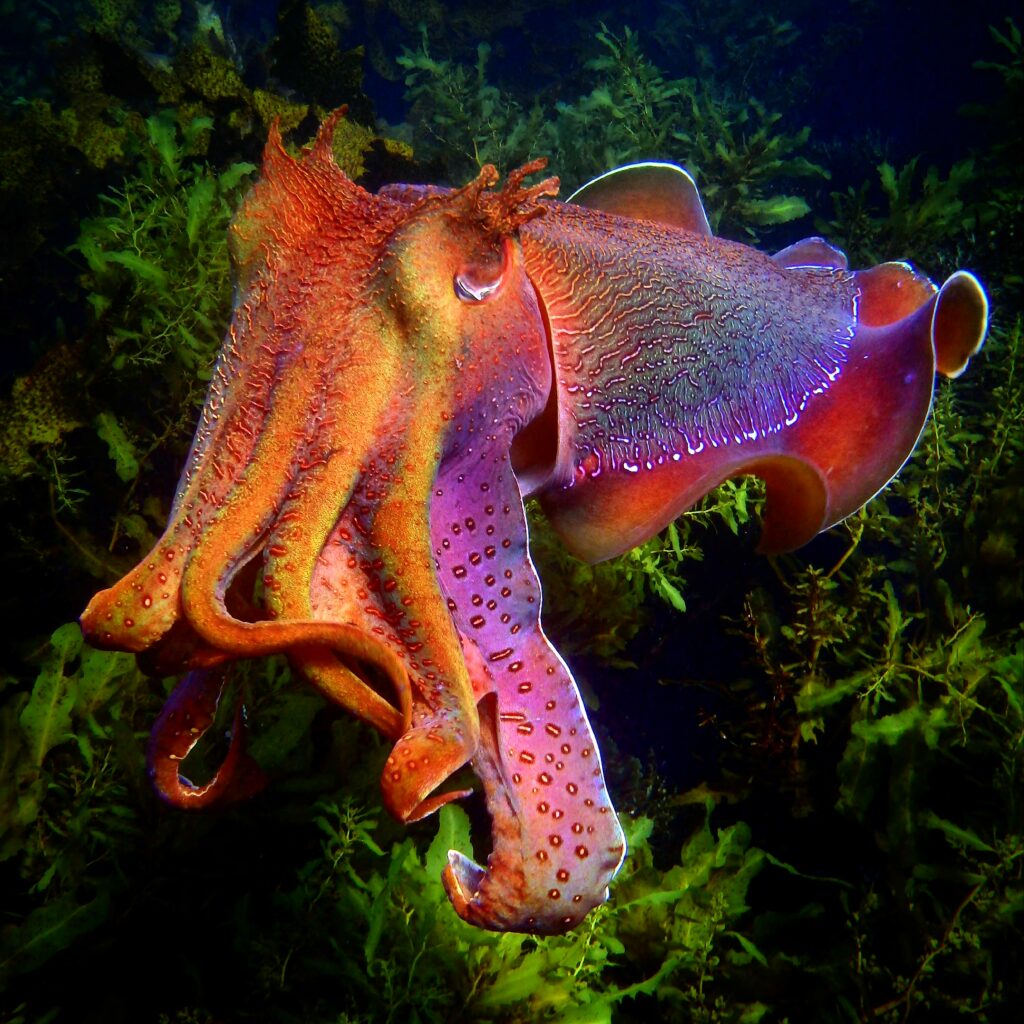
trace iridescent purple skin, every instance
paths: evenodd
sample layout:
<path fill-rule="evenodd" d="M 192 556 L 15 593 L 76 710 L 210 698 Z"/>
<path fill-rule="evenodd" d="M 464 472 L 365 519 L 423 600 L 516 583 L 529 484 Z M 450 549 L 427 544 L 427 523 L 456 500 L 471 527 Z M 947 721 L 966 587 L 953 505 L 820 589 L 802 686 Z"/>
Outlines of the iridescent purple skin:
<path fill-rule="evenodd" d="M 935 369 L 955 376 L 984 339 L 986 304 L 975 278 L 958 272 L 939 290 L 901 263 L 851 273 L 842 254 L 819 239 L 807 239 L 772 257 L 711 236 L 693 182 L 679 169 L 653 164 L 602 177 L 567 205 L 551 201 L 558 183 L 521 184 L 542 162 L 515 171 L 497 194 L 492 167 L 460 191 L 397 185 L 371 196 L 344 176 L 330 156 L 334 114 L 307 155 L 293 160 L 272 131 L 262 172 L 231 228 L 238 301 L 165 534 L 134 571 L 92 600 L 81 621 L 90 643 L 141 653 L 163 673 L 188 672 L 154 727 L 148 762 L 157 791 L 176 807 L 204 806 L 249 795 L 266 782 L 242 748 L 242 718 L 236 715 L 228 758 L 208 784 L 196 787 L 181 773 L 182 761 L 212 723 L 230 660 L 283 652 L 312 686 L 395 742 L 380 779 L 384 804 L 400 821 L 421 819 L 465 792 L 442 787 L 468 762 L 480 779 L 492 821 L 492 851 L 484 867 L 453 850 L 442 879 L 457 914 L 478 927 L 539 933 L 563 933 L 604 900 L 625 853 L 623 834 L 606 789 L 600 755 L 573 677 L 540 628 L 541 589 L 529 553 L 523 494 L 535 492 L 570 548 L 588 559 L 604 558 L 644 541 L 723 478 L 755 472 L 769 481 L 763 548 L 795 547 L 854 510 L 887 482 L 913 448 L 928 412 Z"/>

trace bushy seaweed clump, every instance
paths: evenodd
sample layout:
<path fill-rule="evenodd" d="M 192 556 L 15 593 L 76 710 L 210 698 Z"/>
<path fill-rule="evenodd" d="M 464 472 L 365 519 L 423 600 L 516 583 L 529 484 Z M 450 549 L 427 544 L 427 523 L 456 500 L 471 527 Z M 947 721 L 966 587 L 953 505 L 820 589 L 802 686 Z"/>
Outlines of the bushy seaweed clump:
<path fill-rule="evenodd" d="M 148 547 L 159 531 L 165 508 L 151 490 L 155 454 L 171 451 L 176 462 L 185 451 L 231 305 L 226 231 L 242 186 L 255 165 L 238 161 L 217 172 L 190 156 L 198 136 L 210 130 L 208 119 L 195 118 L 180 130 L 169 110 L 148 117 L 138 172 L 100 196 L 102 213 L 84 219 L 70 253 L 82 262 L 82 288 L 92 316 L 85 338 L 76 344 L 66 343 L 48 353 L 33 371 L 18 380 L 2 408 L 6 427 L 0 443 L 0 469 L 5 507 L 12 510 L 29 495 L 45 495 L 40 513 L 48 507 L 50 520 L 23 515 L 15 519 L 23 538 L 42 537 L 55 523 L 68 543 L 70 557 L 86 574 L 101 579 L 113 578 L 130 557 L 120 560 L 121 551 Z"/>
<path fill-rule="evenodd" d="M 214 898 L 218 911 L 197 928 L 190 899 L 181 908 L 165 904 L 179 862 L 201 864 L 204 857 L 214 875 L 228 866 L 227 851 L 207 847 L 225 838 L 225 823 L 156 812 L 146 791 L 135 725 L 154 713 L 162 695 L 144 684 L 131 656 L 89 651 L 73 624 L 57 630 L 31 693 L 5 706 L 0 803 L 6 824 L 0 856 L 19 878 L 18 919 L 0 939 L 0 985 L 11 991 L 49 964 L 63 965 L 66 983 L 89 976 L 107 955 L 123 955 L 137 941 L 155 958 L 138 969 L 153 977 L 154 1004 L 169 1008 L 164 1021 L 209 1020 L 209 1005 L 230 997 L 241 1019 L 328 1021 L 445 1021 L 612 1020 L 613 1009 L 646 995 L 700 1014 L 721 1002 L 727 979 L 766 957 L 737 922 L 747 911 L 747 889 L 762 869 L 792 871 L 751 846 L 750 829 L 740 823 L 717 831 L 708 824 L 713 801 L 698 800 L 697 825 L 671 869 L 658 869 L 647 846 L 653 822 L 643 816 L 627 823 L 632 856 L 617 885 L 618 898 L 568 936 L 548 939 L 486 933 L 462 923 L 451 910 L 439 881 L 449 849 L 472 850 L 468 817 L 457 807 L 444 808 L 435 823 L 404 839 L 374 812 L 378 771 L 386 750 L 350 721 L 334 722 L 329 775 L 324 775 L 305 736 L 325 708 L 318 697 L 296 691 L 274 661 L 249 682 L 260 686 L 254 709 L 266 727 L 253 740 L 252 751 L 271 772 L 305 773 L 308 781 L 246 812 L 272 865 L 255 856 L 238 865 L 232 884 Z M 180 981 L 189 957 L 217 956 L 222 986 Z M 272 820 L 289 828 L 291 853 L 284 862 L 273 838 L 258 836 Z M 745 1019 L 758 1020 L 765 1007 L 745 1002 Z M 339 768 L 346 776 L 342 790 L 334 790 L 330 778 Z M 52 998 L 35 991 L 31 1004 L 44 1007 Z"/>
<path fill-rule="evenodd" d="M 789 222 L 810 212 L 807 203 L 798 196 L 775 193 L 780 184 L 799 178 L 828 176 L 824 168 L 795 153 L 807 142 L 809 128 L 790 135 L 780 130 L 781 116 L 754 99 L 741 99 L 713 80 L 669 79 L 642 53 L 637 35 L 626 26 L 620 37 L 603 25 L 595 36 L 601 52 L 585 63 L 586 81 L 595 82 L 587 94 L 546 111 L 536 99 L 527 109 L 512 93 L 503 92 L 487 80 L 488 47 L 481 43 L 475 68 L 431 56 L 425 33 L 419 50 L 406 50 L 399 62 L 404 68 L 416 149 L 442 163 L 451 182 L 468 181 L 485 161 L 509 167 L 540 154 L 551 156 L 551 169 L 562 177 L 563 195 L 611 167 L 646 158 L 681 161 L 696 175 L 714 230 L 755 239 L 758 228 Z"/>
<path fill-rule="evenodd" d="M 0 607 L 19 638 L 32 635 L 20 626 L 58 607 L 70 616 L 96 580 L 110 582 L 151 540 L 160 526 L 231 304 L 225 229 L 272 122 L 306 139 L 331 105 L 347 100 L 351 111 L 336 136 L 335 158 L 350 175 L 377 174 L 409 164 L 409 147 L 376 136 L 369 102 L 361 91 L 361 53 L 340 47 L 343 20 L 303 3 L 281 5 L 279 46 L 234 34 L 215 5 L 97 1 L 80 5 L 81 27 L 51 33 L 50 79 L 0 112 L 0 213 L 13 230 L 1 256 L 0 297 L 11 314 L 5 321 L 8 383 L 0 403 L 0 499 L 5 573 L 33 573 L 38 583 L 29 594 L 0 596 Z M 296 74 L 303 93 L 278 76 Z"/>

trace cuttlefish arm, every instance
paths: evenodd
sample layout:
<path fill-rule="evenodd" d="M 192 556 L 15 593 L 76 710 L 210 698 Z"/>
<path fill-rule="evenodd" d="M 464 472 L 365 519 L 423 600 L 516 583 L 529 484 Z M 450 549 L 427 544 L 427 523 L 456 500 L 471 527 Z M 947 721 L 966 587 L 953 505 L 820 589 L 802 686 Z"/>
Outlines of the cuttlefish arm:
<path fill-rule="evenodd" d="M 261 180 L 249 194 L 231 230 L 238 300 L 167 529 L 153 552 L 126 578 L 93 599 L 81 620 L 92 643 L 147 653 L 153 664 L 191 670 L 158 722 L 150 748 L 150 771 L 163 798 L 182 806 L 202 806 L 237 795 L 254 785 L 242 757 L 237 720 L 227 761 L 206 786 L 193 786 L 182 773 L 182 760 L 213 721 L 225 661 L 285 651 L 295 668 L 329 698 L 395 741 L 380 778 L 384 803 L 402 822 L 423 817 L 466 791 L 445 785 L 464 763 L 477 766 L 495 822 L 492 853 L 485 868 L 454 852 L 444 879 L 458 913 L 481 927 L 543 932 L 564 931 L 602 900 L 623 853 L 622 835 L 604 788 L 599 756 L 572 679 L 539 630 L 540 591 L 528 558 L 525 518 L 510 459 L 511 439 L 541 412 L 551 391 L 552 365 L 541 311 L 525 269 L 517 233 L 555 183 L 521 186 L 532 165 L 510 176 L 501 194 L 488 191 L 498 175 L 489 166 L 466 189 L 405 199 L 369 196 L 346 178 L 331 160 L 329 121 L 308 154 L 294 161 L 271 133 Z M 502 577 L 492 596 L 475 574 L 476 559 L 487 560 Z M 507 637 L 481 629 L 475 604 L 502 603 L 490 626 Z M 536 793 L 549 775 L 561 790 L 543 811 Z M 501 534 L 476 552 L 473 523 Z M 541 765 L 528 778 L 526 757 Z"/>
<path fill-rule="evenodd" d="M 472 763 L 483 785 L 492 821 L 492 850 L 484 870 L 459 852 L 452 851 L 443 880 L 454 907 L 464 919 L 484 927 L 556 934 L 576 926 L 586 913 L 607 898 L 608 884 L 622 863 L 625 841 L 605 786 L 599 751 L 571 673 L 545 637 L 540 625 L 541 591 L 528 551 L 525 512 L 506 449 L 460 460 L 439 478 L 432 514 L 434 549 L 440 580 L 465 650 L 480 713 L 480 742 Z"/>
<path fill-rule="evenodd" d="M 386 412 L 400 356 L 365 352 L 348 342 L 361 325 L 349 308 L 335 300 L 331 286 L 342 265 L 372 262 L 372 250 L 393 222 L 379 202 L 341 176 L 329 154 L 335 117 L 325 122 L 314 148 L 300 163 L 285 153 L 275 128 L 267 143 L 262 180 L 252 189 L 232 225 L 231 244 L 238 299 L 165 532 L 149 556 L 121 581 L 94 597 L 80 620 L 87 638 L 93 645 L 146 653 L 164 672 L 214 665 L 229 659 L 315 645 L 347 655 L 330 669 L 331 683 L 355 713 L 390 736 L 403 729 L 402 705 L 407 705 L 407 677 L 399 657 L 346 622 L 268 621 L 246 596 L 234 593 L 248 566 L 264 557 L 267 540 L 290 494 L 317 490 L 318 520 L 336 517 L 359 475 L 362 453 L 350 438 L 373 437 Z M 360 390 L 360 401 L 341 419 L 328 407 L 341 380 Z M 350 668 L 372 666 L 392 686 L 394 704 L 358 680 Z"/>
<path fill-rule="evenodd" d="M 477 743 L 471 763 L 481 781 L 492 820 L 492 850 L 483 868 L 461 851 L 452 851 L 443 881 L 457 913 L 472 924 L 493 929 L 556 934 L 574 926 L 591 908 L 607 899 L 608 885 L 624 856 L 623 836 L 605 787 L 599 753 L 572 676 L 540 630 L 541 591 L 529 556 L 525 512 L 509 454 L 514 437 L 542 411 L 552 385 L 550 356 L 533 288 L 523 273 L 520 247 L 506 239 L 490 256 L 465 248 L 452 278 L 429 291 L 430 270 L 411 261 L 405 269 L 430 296 L 430 323 L 436 328 L 444 287 L 454 287 L 465 323 L 444 333 L 464 337 L 463 347 L 435 363 L 424 376 L 452 382 L 449 402 L 434 401 L 411 419 L 406 437 L 415 438 L 435 416 L 447 422 L 449 442 L 429 495 L 429 529 L 420 528 L 423 506 L 409 506 L 387 532 L 404 539 L 430 536 L 429 560 L 441 601 L 416 600 L 416 611 L 442 608 L 461 646 L 459 660 L 468 672 L 478 717 Z M 367 588 L 381 595 L 380 614 L 365 621 L 368 630 L 383 638 L 399 637 L 413 626 L 409 612 L 360 560 L 355 538 L 379 528 L 359 513 L 366 505 L 357 491 L 325 547 L 313 588 L 319 614 L 338 619 L 352 613 L 334 582 L 342 575 L 341 566 L 359 567 Z M 384 801 L 393 809 L 408 782 L 430 769 L 428 745 L 411 749 L 403 737 L 384 768 Z M 429 690 L 435 666 L 415 649 L 409 663 Z M 416 249 L 433 265 L 445 247 L 434 242 Z M 422 705 L 414 699 L 411 722 L 416 730 Z"/>
<path fill-rule="evenodd" d="M 178 806 L 198 809 L 249 798 L 264 787 L 267 780 L 257 763 L 247 754 L 244 743 L 245 709 L 241 701 L 236 702 L 228 751 L 224 759 L 208 781 L 197 785 L 182 773 L 183 762 L 212 726 L 227 682 L 223 669 L 197 670 L 189 672 L 176 687 L 153 727 L 146 754 L 147 768 L 153 784 L 168 802 Z"/>

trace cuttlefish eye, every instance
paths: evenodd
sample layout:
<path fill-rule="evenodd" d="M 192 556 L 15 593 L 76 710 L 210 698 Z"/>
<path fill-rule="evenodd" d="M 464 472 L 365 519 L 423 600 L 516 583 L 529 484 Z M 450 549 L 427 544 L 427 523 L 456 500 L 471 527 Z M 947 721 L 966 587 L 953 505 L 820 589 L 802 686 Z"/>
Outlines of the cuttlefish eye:
<path fill-rule="evenodd" d="M 477 282 L 467 271 L 454 276 L 454 291 L 458 298 L 465 302 L 482 302 L 492 295 L 499 287 L 501 283 L 501 277 L 489 282 Z"/>
<path fill-rule="evenodd" d="M 454 293 L 462 302 L 477 303 L 485 301 L 497 292 L 501 286 L 508 263 L 506 245 L 497 250 L 478 254 L 475 258 L 467 262 L 454 277 L 453 282 Z"/>

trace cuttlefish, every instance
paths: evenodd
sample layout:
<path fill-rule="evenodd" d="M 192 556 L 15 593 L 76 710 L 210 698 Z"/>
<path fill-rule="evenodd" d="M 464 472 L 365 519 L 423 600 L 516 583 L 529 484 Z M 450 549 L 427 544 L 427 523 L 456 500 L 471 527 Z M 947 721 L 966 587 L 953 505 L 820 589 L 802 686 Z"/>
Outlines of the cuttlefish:
<path fill-rule="evenodd" d="M 243 749 L 238 716 L 226 762 L 208 784 L 192 785 L 180 763 L 211 724 L 229 661 L 283 652 L 308 683 L 394 742 L 380 779 L 384 804 L 402 822 L 418 820 L 467 792 L 443 787 L 468 762 L 479 777 L 493 825 L 486 866 L 452 850 L 442 881 L 458 915 L 483 928 L 552 934 L 570 929 L 605 898 L 626 849 L 605 783 L 600 754 L 572 674 L 540 627 L 541 589 L 529 552 L 523 496 L 534 494 L 569 549 L 586 560 L 605 559 L 646 540 L 722 480 L 755 473 L 768 483 L 761 549 L 794 549 L 858 509 L 893 477 L 915 446 L 931 406 L 934 373 L 957 376 L 985 339 L 988 302 L 975 276 L 960 270 L 938 288 L 904 262 L 851 272 L 843 253 L 815 237 L 771 255 L 712 235 L 693 180 L 678 166 L 650 163 L 620 168 L 557 203 L 557 178 L 524 185 L 543 160 L 511 172 L 499 192 L 492 165 L 460 190 L 398 185 L 372 195 L 347 178 L 331 157 L 336 114 L 325 122 L 311 148 L 296 160 L 271 130 L 261 172 L 230 228 L 236 304 L 164 535 L 133 572 L 94 598 L 80 620 L 90 644 L 146 654 L 150 667 L 186 674 L 154 727 L 148 764 L 159 793 L 173 805 L 202 806 L 255 791 L 262 779 Z"/>

